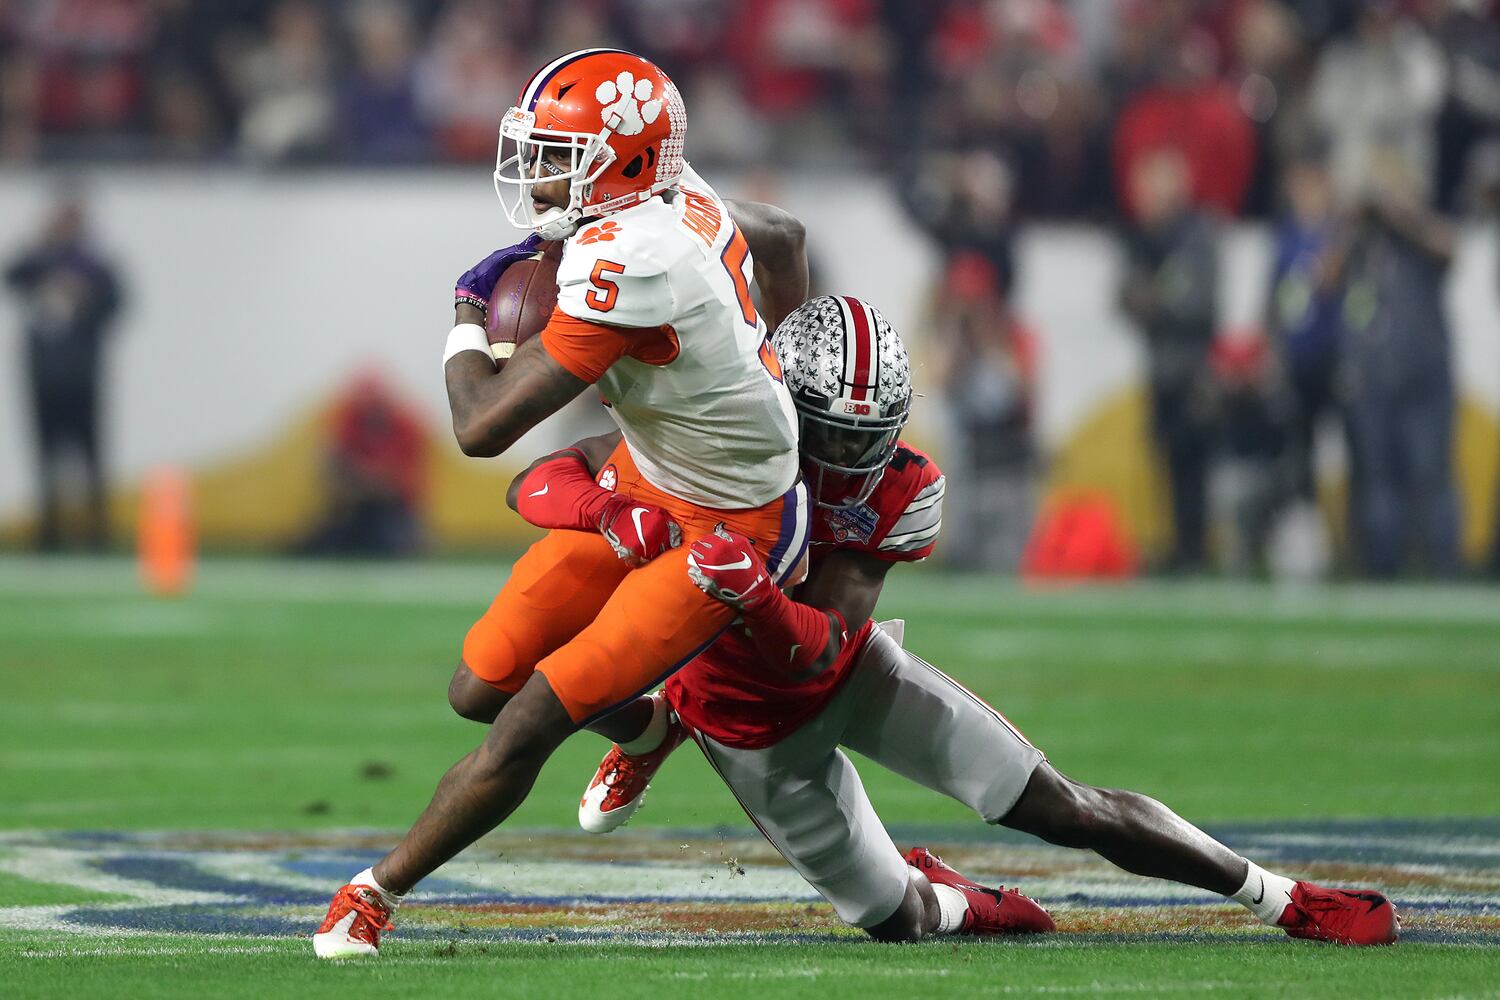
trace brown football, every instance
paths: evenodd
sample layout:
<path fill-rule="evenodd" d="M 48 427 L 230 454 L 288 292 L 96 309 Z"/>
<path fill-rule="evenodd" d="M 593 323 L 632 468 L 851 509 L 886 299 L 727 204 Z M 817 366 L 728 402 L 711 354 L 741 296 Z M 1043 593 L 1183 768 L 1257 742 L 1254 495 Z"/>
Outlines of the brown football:
<path fill-rule="evenodd" d="M 558 294 L 556 277 L 563 246 L 563 241 L 543 241 L 533 257 L 513 263 L 504 271 L 489 301 L 486 332 L 494 358 L 502 364 L 511 356 L 516 347 L 541 331 L 553 312 Z"/>

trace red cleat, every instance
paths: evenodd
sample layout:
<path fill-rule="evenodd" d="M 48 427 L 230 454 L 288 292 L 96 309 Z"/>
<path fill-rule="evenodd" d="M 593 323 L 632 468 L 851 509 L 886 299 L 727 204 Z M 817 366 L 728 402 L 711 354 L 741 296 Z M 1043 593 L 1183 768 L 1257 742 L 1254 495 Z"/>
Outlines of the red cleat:
<path fill-rule="evenodd" d="M 638 809 L 650 782 L 666 759 L 686 738 L 686 730 L 673 714 L 667 733 L 658 749 L 640 756 L 626 755 L 616 744 L 604 757 L 580 801 L 578 823 L 586 831 L 592 833 L 606 833 L 625 825 Z"/>
<path fill-rule="evenodd" d="M 392 910 L 378 891 L 369 886 L 346 884 L 338 890 L 332 900 L 325 920 L 314 935 L 313 940 L 316 955 L 321 958 L 376 957 L 379 952 L 380 932 L 392 929 L 390 918 Z"/>
<path fill-rule="evenodd" d="M 1048 913 L 1034 900 L 1014 890 L 1001 887 L 993 889 L 970 881 L 925 848 L 913 847 L 906 855 L 907 863 L 923 873 L 930 881 L 944 884 L 962 891 L 970 904 L 960 933 L 982 935 L 1048 933 L 1056 931 L 1056 925 Z"/>
<path fill-rule="evenodd" d="M 1381 893 L 1369 890 L 1346 890 L 1322 887 L 1306 881 L 1297 881 L 1290 902 L 1277 923 L 1289 936 L 1356 946 L 1389 945 L 1397 940 L 1400 924 L 1399 916 L 1388 898 Z"/>

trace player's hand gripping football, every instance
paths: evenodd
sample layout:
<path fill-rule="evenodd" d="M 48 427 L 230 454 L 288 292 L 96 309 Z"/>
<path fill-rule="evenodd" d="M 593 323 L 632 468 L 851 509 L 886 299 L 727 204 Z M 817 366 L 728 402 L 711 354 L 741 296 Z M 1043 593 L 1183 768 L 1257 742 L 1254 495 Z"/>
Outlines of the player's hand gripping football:
<path fill-rule="evenodd" d="M 496 250 L 460 276 L 455 286 L 455 305 L 466 304 L 473 306 L 483 313 L 487 313 L 489 301 L 502 274 L 511 264 L 529 257 L 537 252 L 542 241 L 538 234 L 532 233 L 516 244 Z"/>
<path fill-rule="evenodd" d="M 772 598 L 775 586 L 764 563 L 747 536 L 728 530 L 721 522 L 711 534 L 693 542 L 688 555 L 688 576 L 707 595 L 742 611 L 752 613 Z"/>
<path fill-rule="evenodd" d="M 598 518 L 598 529 L 620 559 L 632 566 L 639 567 L 680 544 L 682 540 L 681 528 L 664 509 L 657 506 L 632 500 L 618 494 L 610 494 Z"/>

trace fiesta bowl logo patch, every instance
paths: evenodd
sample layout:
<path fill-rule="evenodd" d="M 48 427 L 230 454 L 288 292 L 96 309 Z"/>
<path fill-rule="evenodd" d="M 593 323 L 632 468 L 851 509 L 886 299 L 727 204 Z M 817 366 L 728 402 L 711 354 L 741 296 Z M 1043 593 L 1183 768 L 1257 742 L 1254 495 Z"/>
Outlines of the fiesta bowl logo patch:
<path fill-rule="evenodd" d="M 843 544 L 853 540 L 863 543 L 869 543 L 878 524 L 878 514 L 866 503 L 850 509 L 831 511 L 828 516 L 828 523 L 836 543 Z"/>
<path fill-rule="evenodd" d="M 608 464 L 599 473 L 597 479 L 598 484 L 602 489 L 613 491 L 617 488 L 618 476 L 615 464 Z"/>

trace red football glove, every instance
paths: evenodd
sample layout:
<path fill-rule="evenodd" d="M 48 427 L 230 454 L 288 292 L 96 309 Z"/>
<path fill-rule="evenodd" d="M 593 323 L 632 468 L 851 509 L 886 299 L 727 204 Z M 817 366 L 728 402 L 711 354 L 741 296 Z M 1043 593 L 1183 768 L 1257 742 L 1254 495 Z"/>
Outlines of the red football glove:
<path fill-rule="evenodd" d="M 772 582 L 768 571 L 748 538 L 719 524 L 712 533 L 693 542 L 688 557 L 688 574 L 692 581 L 709 596 L 737 608 L 744 614 L 751 614 L 780 591 Z"/>
<path fill-rule="evenodd" d="M 681 528 L 666 511 L 657 506 L 632 500 L 619 494 L 610 493 L 596 522 L 597 529 L 614 550 L 617 556 L 631 566 L 639 567 L 680 544 L 682 540 Z"/>
<path fill-rule="evenodd" d="M 541 528 L 600 532 L 622 560 L 633 566 L 639 566 L 681 543 L 681 529 L 666 511 L 654 505 L 634 501 L 597 485 L 581 452 L 569 449 L 535 466 L 522 481 L 517 497 L 517 510 L 526 521 Z"/>
<path fill-rule="evenodd" d="M 739 610 L 750 639 L 764 660 L 799 681 L 810 679 L 832 664 L 846 642 L 849 630 L 841 614 L 835 609 L 820 609 L 790 599 L 776 585 L 748 538 L 718 525 L 713 533 L 694 542 L 688 556 L 688 573 L 693 582 L 708 595 Z"/>

